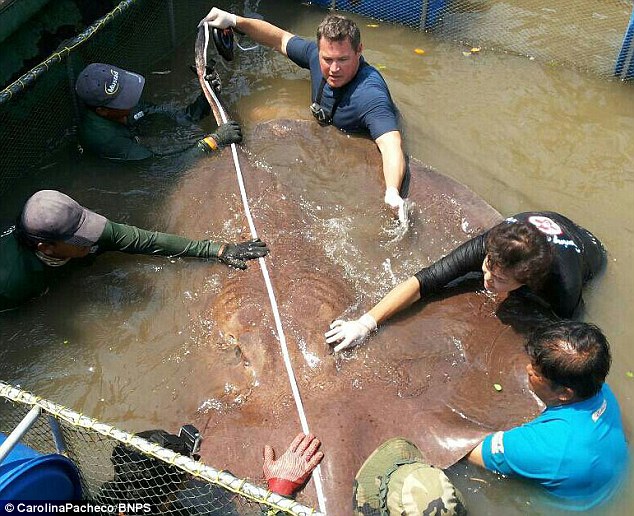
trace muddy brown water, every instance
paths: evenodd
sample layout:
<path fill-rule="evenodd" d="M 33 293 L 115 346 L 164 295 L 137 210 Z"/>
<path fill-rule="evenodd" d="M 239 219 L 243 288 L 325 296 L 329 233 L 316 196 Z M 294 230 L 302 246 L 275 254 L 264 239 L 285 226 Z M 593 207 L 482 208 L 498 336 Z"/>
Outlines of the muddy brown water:
<path fill-rule="evenodd" d="M 606 273 L 585 291 L 586 319 L 602 326 L 611 341 L 614 359 L 609 381 L 620 400 L 628 434 L 632 426 L 634 382 L 626 373 L 634 368 L 634 360 L 628 351 L 634 332 L 629 319 L 634 293 L 630 267 L 634 257 L 633 164 L 634 95 L 631 86 L 515 56 L 484 52 L 465 58 L 462 47 L 387 24 L 372 29 L 360 18 L 368 62 L 379 64 L 403 115 L 407 153 L 471 188 L 503 215 L 531 209 L 556 209 L 592 230 L 605 244 L 611 255 Z M 200 263 L 115 255 L 103 257 L 21 311 L 2 315 L 0 378 L 133 432 L 156 426 L 175 427 L 209 410 L 224 411 L 223 399 L 209 398 L 209 392 L 224 392 L 236 399 L 236 354 L 218 353 L 214 364 L 202 359 L 214 325 L 199 308 L 199 299 L 219 293 L 226 279 L 238 273 Z M 28 184 L 17 185 L 18 192 L 54 186 L 80 198 L 83 203 L 118 221 L 175 230 L 217 208 L 206 203 L 205 194 L 179 196 L 181 185 L 200 168 L 176 161 L 117 167 L 87 158 L 56 157 L 57 178 L 48 169 Z M 308 119 L 309 95 L 306 74 L 273 53 L 262 49 L 239 54 L 238 59 L 222 71 L 229 107 L 250 133 L 259 122 L 279 118 Z M 473 514 L 552 513 L 534 488 L 459 464 L 449 472 L 463 491 Z M 358 215 L 361 251 L 346 265 L 366 308 L 394 283 L 416 271 L 418 256 L 398 255 L 383 269 L 360 273 L 373 259 L 373 238 L 384 245 L 391 239 L 389 218 L 372 206 L 365 226 Z M 320 218 L 319 196 L 345 203 L 364 189 L 343 183 L 323 169 L 310 175 L 310 160 L 297 161 L 294 153 L 279 152 L 280 163 L 287 163 L 293 191 L 307 217 Z M 185 67 L 193 60 L 193 41 L 155 69 L 173 73 L 148 76 L 148 94 L 158 101 L 175 97 L 192 99 L 198 86 Z M 309 37 L 324 13 L 292 4 L 293 18 L 285 15 L 292 3 L 283 1 L 262 11 L 264 17 Z M 325 228 L 323 245 L 346 257 L 346 213 Z M 224 223 L 208 227 L 208 234 L 234 238 L 242 225 L 239 212 L 229 208 Z M 593 512 L 597 514 L 623 514 L 630 508 L 632 499 L 631 479 L 612 503 Z M 410 393 L 421 387 L 421 382 L 407 382 L 399 387 Z M 7 221 L 16 207 L 3 202 L 2 217 Z M 308 146 L 299 153 L 304 158 L 318 151 Z M 359 214 L 369 200 L 359 198 Z M 425 48 L 424 56 L 413 54 L 414 48 Z"/>

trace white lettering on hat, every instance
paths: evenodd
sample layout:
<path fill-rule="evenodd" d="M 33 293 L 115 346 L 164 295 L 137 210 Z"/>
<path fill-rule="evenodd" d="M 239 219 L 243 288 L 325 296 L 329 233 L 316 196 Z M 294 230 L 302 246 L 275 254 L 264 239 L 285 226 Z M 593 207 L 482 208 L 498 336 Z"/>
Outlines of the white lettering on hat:
<path fill-rule="evenodd" d="M 111 84 L 109 86 L 106 82 L 105 88 L 105 92 L 109 95 L 113 95 L 117 93 L 119 85 L 119 72 L 116 71 L 111 69 L 110 72 L 113 76 L 113 80 Z"/>
<path fill-rule="evenodd" d="M 499 431 L 494 434 L 491 441 L 491 453 L 493 454 L 504 453 L 504 449 L 503 436 L 504 432 Z"/>

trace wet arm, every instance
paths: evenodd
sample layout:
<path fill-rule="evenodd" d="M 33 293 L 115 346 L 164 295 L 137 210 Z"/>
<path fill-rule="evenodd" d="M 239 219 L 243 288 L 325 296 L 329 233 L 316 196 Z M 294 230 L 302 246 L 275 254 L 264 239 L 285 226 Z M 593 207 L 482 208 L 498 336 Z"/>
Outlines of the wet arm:
<path fill-rule="evenodd" d="M 286 56 L 286 46 L 288 42 L 294 35 L 282 29 L 263 20 L 236 16 L 236 28 L 244 33 L 258 43 L 262 44 L 279 52 Z"/>
<path fill-rule="evenodd" d="M 375 141 L 381 153 L 384 177 L 385 178 L 386 188 L 393 187 L 399 192 L 405 173 L 405 160 L 402 147 L 401 135 L 399 131 L 390 131 L 378 137 Z"/>
<path fill-rule="evenodd" d="M 420 286 L 417 277 L 411 277 L 393 288 L 377 305 L 375 305 L 369 312 L 378 325 L 385 321 L 397 313 L 401 311 L 420 299 Z"/>
<path fill-rule="evenodd" d="M 131 226 L 108 221 L 98 242 L 99 249 L 103 251 L 118 251 L 133 254 L 138 254 L 172 256 L 183 256 L 205 258 L 217 257 L 221 248 L 222 244 L 213 242 L 209 240 L 192 240 L 176 235 L 146 230 Z"/>
<path fill-rule="evenodd" d="M 447 255 L 430 266 L 419 271 L 415 276 L 418 280 L 420 284 L 420 292 L 421 296 L 433 294 L 440 292 L 445 286 L 471 272 L 477 272 L 481 271 L 482 263 L 486 255 L 485 243 L 487 233 L 477 236 L 462 244 Z"/>
<path fill-rule="evenodd" d="M 463 244 L 442 259 L 396 286 L 377 304 L 369 312 L 378 325 L 419 300 L 423 295 L 434 293 L 452 281 L 470 272 L 479 270 L 485 255 L 484 244 L 486 235 L 480 235 Z"/>
<path fill-rule="evenodd" d="M 466 457 L 467 461 L 471 463 L 481 467 L 486 468 L 483 458 L 482 453 L 483 442 L 480 442 Z"/>

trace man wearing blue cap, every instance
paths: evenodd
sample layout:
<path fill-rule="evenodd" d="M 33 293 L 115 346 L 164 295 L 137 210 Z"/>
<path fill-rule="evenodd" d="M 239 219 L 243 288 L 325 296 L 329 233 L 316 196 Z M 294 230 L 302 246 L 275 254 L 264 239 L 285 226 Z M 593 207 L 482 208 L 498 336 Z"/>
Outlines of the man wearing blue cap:
<path fill-rule="evenodd" d="M 210 113 L 210 107 L 203 94 L 183 110 L 175 110 L 165 106 L 155 106 L 140 102 L 145 82 L 145 77 L 109 64 L 94 63 L 87 66 L 79 75 L 76 82 L 76 92 L 86 108 L 81 123 L 79 133 L 80 142 L 84 148 L 103 158 L 125 161 L 137 161 L 156 156 L 164 156 L 187 152 L 194 155 L 211 153 L 233 143 L 239 143 L 242 139 L 241 130 L 237 122 L 230 121 L 218 127 L 217 131 L 183 148 L 171 151 L 152 150 L 139 142 L 140 122 L 150 115 L 163 115 L 173 119 L 178 125 L 187 125 L 198 122 Z"/>

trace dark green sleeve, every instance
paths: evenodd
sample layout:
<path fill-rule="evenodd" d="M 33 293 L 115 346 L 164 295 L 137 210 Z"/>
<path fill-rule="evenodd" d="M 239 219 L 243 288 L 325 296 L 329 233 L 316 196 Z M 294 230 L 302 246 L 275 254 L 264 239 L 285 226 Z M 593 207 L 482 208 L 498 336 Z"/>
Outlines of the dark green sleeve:
<path fill-rule="evenodd" d="M 115 160 L 132 161 L 138 161 L 147 159 L 153 157 L 154 153 L 149 149 L 138 143 L 132 139 L 120 137 L 109 143 L 109 145 L 105 152 L 102 149 L 102 157 Z"/>
<path fill-rule="evenodd" d="M 166 103 L 158 105 L 147 103 L 140 103 L 135 109 L 136 112 L 142 111 L 143 117 L 133 115 L 131 121 L 133 123 L 146 116 L 157 115 L 167 116 L 175 121 L 180 125 L 187 125 L 198 122 L 210 114 L 211 108 L 205 96 L 202 92 L 194 101 L 184 108 L 177 108 L 174 103 Z"/>
<path fill-rule="evenodd" d="M 159 150 L 155 150 L 153 155 L 159 157 L 165 157 L 177 155 L 182 155 L 187 159 L 202 156 L 215 154 L 220 150 L 212 151 L 214 152 L 205 151 L 205 149 L 199 141 L 184 148 L 180 148 L 175 150 L 166 152 L 162 152 Z"/>
<path fill-rule="evenodd" d="M 222 244 L 207 240 L 192 240 L 176 235 L 146 230 L 131 226 L 108 221 L 100 238 L 97 243 L 100 251 L 117 251 L 134 254 L 158 255 L 179 257 L 183 256 L 205 258 L 217 257 Z"/>

